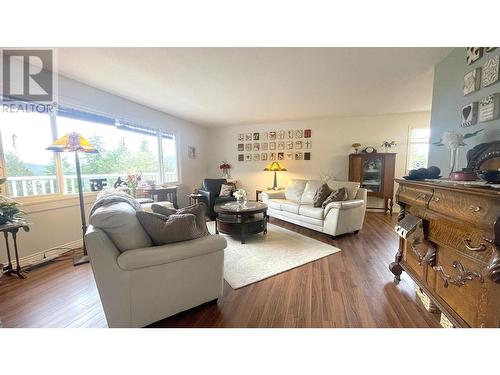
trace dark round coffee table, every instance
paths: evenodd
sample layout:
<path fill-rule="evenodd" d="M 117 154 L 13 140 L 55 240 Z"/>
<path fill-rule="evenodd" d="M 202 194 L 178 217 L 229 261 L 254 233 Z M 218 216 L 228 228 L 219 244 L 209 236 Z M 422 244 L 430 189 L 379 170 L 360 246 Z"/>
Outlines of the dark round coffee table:
<path fill-rule="evenodd" d="M 241 243 L 244 244 L 247 235 L 257 234 L 262 232 L 265 236 L 267 232 L 267 220 L 268 222 L 267 212 L 268 206 L 261 202 L 249 201 L 242 205 L 235 202 L 224 203 L 214 206 L 214 210 L 217 214 L 215 230 L 216 228 L 216 234 L 220 233 L 232 235 L 241 235 Z"/>

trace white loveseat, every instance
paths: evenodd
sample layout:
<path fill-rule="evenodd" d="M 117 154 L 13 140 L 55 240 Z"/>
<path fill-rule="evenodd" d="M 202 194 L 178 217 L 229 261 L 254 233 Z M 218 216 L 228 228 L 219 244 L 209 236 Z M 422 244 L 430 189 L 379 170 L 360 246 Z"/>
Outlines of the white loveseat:
<path fill-rule="evenodd" d="M 118 203 L 99 208 L 91 217 L 85 240 L 100 297 L 109 327 L 142 327 L 177 313 L 216 299 L 222 295 L 223 281 L 224 248 L 227 244 L 225 239 L 218 235 L 210 235 L 193 240 L 180 242 L 159 246 L 152 246 L 151 241 L 136 218 L 134 209 L 126 203 Z"/>
<path fill-rule="evenodd" d="M 330 203 L 324 208 L 313 206 L 313 199 L 317 189 L 325 182 L 317 180 L 307 180 L 293 179 L 285 190 L 262 192 L 262 201 L 268 205 L 268 215 L 276 218 L 328 234 L 334 237 L 346 233 L 357 233 L 363 227 L 367 201 L 367 190 L 359 187 L 358 182 L 330 181 L 328 184 L 331 189 L 347 188 L 348 200 Z"/>

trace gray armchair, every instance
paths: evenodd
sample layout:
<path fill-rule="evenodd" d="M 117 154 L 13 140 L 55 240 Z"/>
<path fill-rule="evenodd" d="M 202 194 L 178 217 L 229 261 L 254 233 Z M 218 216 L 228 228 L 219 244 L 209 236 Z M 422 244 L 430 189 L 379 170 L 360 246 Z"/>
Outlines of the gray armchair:
<path fill-rule="evenodd" d="M 207 215 L 211 220 L 215 219 L 216 215 L 214 211 L 214 206 L 215 204 L 227 202 L 236 200 L 236 198 L 232 196 L 230 197 L 220 197 L 219 195 L 222 185 L 227 183 L 227 179 L 204 179 L 202 187 L 199 191 L 200 194 L 203 195 L 202 201 L 207 205 Z"/>

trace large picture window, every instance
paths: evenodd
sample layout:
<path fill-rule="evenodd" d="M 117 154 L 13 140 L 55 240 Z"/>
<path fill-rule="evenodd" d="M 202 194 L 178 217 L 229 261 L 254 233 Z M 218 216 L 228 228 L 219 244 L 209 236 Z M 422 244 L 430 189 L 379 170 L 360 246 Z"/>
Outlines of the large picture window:
<path fill-rule="evenodd" d="M 112 186 L 119 176 L 123 179 L 129 174 L 142 173 L 145 182 L 159 184 L 166 182 L 171 183 L 178 182 L 176 139 L 174 134 L 129 124 L 119 120 L 68 109 L 64 109 L 53 115 L 51 126 L 51 116 L 46 114 L 16 113 L 0 113 L 0 134 L 2 142 L 2 158 L 4 162 L 8 194 L 13 197 L 33 196 L 51 194 L 76 194 L 78 190 L 75 165 L 74 153 L 55 154 L 44 149 L 55 139 L 69 132 L 77 132 L 90 141 L 99 150 L 97 154 L 80 154 L 83 188 L 84 192 L 90 191 L 90 180 L 98 178 L 107 180 L 108 186 Z M 57 182 L 61 184 L 60 190 Z"/>

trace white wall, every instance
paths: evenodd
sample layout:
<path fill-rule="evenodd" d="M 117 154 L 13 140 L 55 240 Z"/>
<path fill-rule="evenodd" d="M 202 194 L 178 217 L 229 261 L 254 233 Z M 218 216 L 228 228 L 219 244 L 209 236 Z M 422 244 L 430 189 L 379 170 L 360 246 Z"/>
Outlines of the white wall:
<path fill-rule="evenodd" d="M 176 132 L 178 142 L 178 152 L 180 163 L 180 171 L 181 187 L 178 193 L 179 205 L 187 204 L 186 194 L 192 191 L 193 187 L 198 186 L 206 174 L 208 156 L 206 147 L 207 129 L 169 115 L 66 78 L 59 77 L 59 103 L 121 118 L 147 126 Z M 77 197 L 66 197 L 50 202 L 26 203 L 22 209 L 28 214 L 28 219 L 31 224 L 31 229 L 29 233 L 21 232 L 18 237 L 19 251 L 22 258 L 29 257 L 21 264 L 36 261 L 40 256 L 40 252 L 79 240 L 81 236 L 81 228 L 78 201 Z M 188 159 L 187 145 L 195 146 L 197 150 L 197 159 Z M 0 239 L 0 262 L 5 263 L 7 259 L 3 239 Z M 88 213 L 94 198 L 93 194 L 85 198 L 87 202 L 86 209 Z M 32 258 L 28 258 L 34 254 L 38 254 Z M 138 90 L 144 89 L 138 86 Z"/>
<path fill-rule="evenodd" d="M 237 139 L 239 133 L 295 129 L 312 129 L 311 161 L 282 161 L 289 171 L 278 173 L 278 182 L 280 186 L 286 186 L 287 181 L 292 178 L 302 178 L 319 179 L 320 174 L 330 173 L 336 180 L 348 180 L 348 155 L 352 152 L 351 144 L 358 142 L 365 146 L 372 145 L 381 152 L 381 143 L 386 140 L 395 140 L 397 144 L 393 151 L 397 153 L 396 162 L 396 178 L 405 175 L 408 135 L 409 127 L 429 127 L 430 121 L 430 112 L 424 112 L 361 117 L 333 118 L 266 124 L 245 125 L 217 128 L 209 131 L 209 159 L 208 170 L 210 177 L 220 177 L 219 165 L 222 160 L 227 160 L 233 167 L 231 171 L 231 177 L 238 180 L 238 186 L 247 190 L 250 199 L 255 199 L 255 190 L 272 186 L 273 173 L 262 171 L 269 162 L 237 162 Z M 380 200 L 372 200 L 370 204 L 381 204 Z"/>

